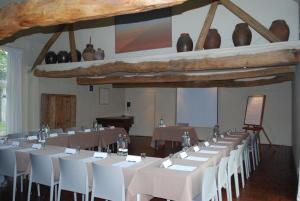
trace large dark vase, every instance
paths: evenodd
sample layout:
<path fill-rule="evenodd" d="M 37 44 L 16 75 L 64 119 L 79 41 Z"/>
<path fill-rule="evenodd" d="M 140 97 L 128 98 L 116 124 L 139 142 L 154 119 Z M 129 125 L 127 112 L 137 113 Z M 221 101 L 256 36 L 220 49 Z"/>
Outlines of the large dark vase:
<path fill-rule="evenodd" d="M 57 56 L 55 52 L 51 51 L 50 51 L 46 54 L 45 59 L 45 63 L 48 64 L 55 64 L 57 61 Z"/>
<path fill-rule="evenodd" d="M 280 41 L 288 41 L 290 32 L 289 27 L 285 21 L 283 20 L 276 20 L 274 21 L 273 21 L 269 29 L 272 33 L 274 33 L 275 37 L 276 35 Z"/>
<path fill-rule="evenodd" d="M 77 62 L 80 62 L 81 60 L 81 52 L 80 51 L 76 49 Z M 69 57 L 69 61 L 72 62 L 74 62 L 72 60 L 72 56 L 70 51 L 68 55 Z"/>
<path fill-rule="evenodd" d="M 177 52 L 181 52 L 192 51 L 193 49 L 193 42 L 188 33 L 181 33 L 180 37 L 178 38 L 177 45 Z"/>
<path fill-rule="evenodd" d="M 57 54 L 58 58 L 58 63 L 65 63 L 69 62 L 69 56 L 67 51 L 61 51 Z"/>
<path fill-rule="evenodd" d="M 221 44 L 221 37 L 217 30 L 218 29 L 209 29 L 209 31 L 204 44 L 204 49 L 212 49 L 219 48 Z"/>
<path fill-rule="evenodd" d="M 247 23 L 240 23 L 235 26 L 235 29 L 233 33 L 232 38 L 235 47 L 236 46 L 243 46 L 250 45 L 252 38 L 252 34 L 250 29 L 249 28 Z"/>

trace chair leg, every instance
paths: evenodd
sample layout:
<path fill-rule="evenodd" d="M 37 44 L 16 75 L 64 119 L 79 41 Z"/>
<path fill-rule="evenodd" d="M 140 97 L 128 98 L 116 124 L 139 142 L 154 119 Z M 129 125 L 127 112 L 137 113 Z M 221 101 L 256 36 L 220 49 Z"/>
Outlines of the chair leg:
<path fill-rule="evenodd" d="M 229 176 L 228 179 L 228 189 L 229 197 L 229 201 L 232 201 L 232 191 L 231 180 L 231 176 Z"/>
<path fill-rule="evenodd" d="M 17 177 L 16 174 L 13 178 L 13 201 L 15 201 L 16 195 L 16 187 Z"/>
<path fill-rule="evenodd" d="M 219 201 L 222 201 L 222 186 L 219 190 L 218 188 L 218 191 Z"/>
<path fill-rule="evenodd" d="M 60 201 L 61 195 L 61 188 L 59 184 L 58 189 L 58 196 L 57 201 Z"/>
<path fill-rule="evenodd" d="M 38 183 L 37 186 L 38 197 L 40 197 L 40 185 Z"/>
<path fill-rule="evenodd" d="M 226 188 L 227 201 L 231 201 L 230 198 L 230 192 L 228 192 L 232 189 L 229 187 L 229 185 L 227 181 Z M 222 198 L 221 197 L 221 199 L 222 199 Z M 220 199 L 220 201 L 221 201 L 221 200 Z"/>
<path fill-rule="evenodd" d="M 92 191 L 91 196 L 91 201 L 94 201 L 94 191 Z"/>
<path fill-rule="evenodd" d="M 55 201 L 57 201 L 57 192 L 58 188 L 57 190 L 57 185 L 54 185 L 55 199 L 54 197 Z"/>
<path fill-rule="evenodd" d="M 235 184 L 236 198 L 240 197 L 239 196 L 239 186 L 238 179 L 238 175 L 237 171 L 235 171 L 234 176 Z"/>
<path fill-rule="evenodd" d="M 23 192 L 23 175 L 20 176 L 21 192 Z"/>
<path fill-rule="evenodd" d="M 30 177 L 29 185 L 28 188 L 28 192 L 27 201 L 30 201 L 31 192 L 32 182 L 32 178 Z"/>
<path fill-rule="evenodd" d="M 50 201 L 53 201 L 53 197 L 54 185 L 51 185 L 50 188 Z"/>
<path fill-rule="evenodd" d="M 82 196 L 82 201 L 84 201 L 84 197 L 85 198 L 83 193 Z"/>
<path fill-rule="evenodd" d="M 89 191 L 87 191 L 85 195 L 85 201 L 89 201 Z"/>
<path fill-rule="evenodd" d="M 74 194 L 74 201 L 77 201 L 77 195 L 74 191 L 73 196 Z"/>
<path fill-rule="evenodd" d="M 256 161 L 254 156 L 255 154 L 254 155 L 255 150 L 254 152 L 254 146 L 252 146 L 252 151 L 251 152 L 252 156 L 252 160 L 253 170 L 255 170 L 255 168 L 256 164 L 255 166 Z"/>
<path fill-rule="evenodd" d="M 137 200 L 135 201 L 141 201 L 141 194 L 139 192 L 137 195 Z M 92 199 L 92 201 L 93 201 L 93 200 Z"/>

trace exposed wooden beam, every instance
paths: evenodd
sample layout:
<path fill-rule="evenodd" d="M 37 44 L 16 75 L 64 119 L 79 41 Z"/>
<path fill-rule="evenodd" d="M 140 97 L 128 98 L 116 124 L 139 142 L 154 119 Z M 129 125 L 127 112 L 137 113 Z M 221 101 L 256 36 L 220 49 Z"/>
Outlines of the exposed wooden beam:
<path fill-rule="evenodd" d="M 77 84 L 82 85 L 95 85 L 106 84 L 129 83 L 156 83 L 179 82 L 203 81 L 220 80 L 232 80 L 246 78 L 260 77 L 271 76 L 280 74 L 285 73 L 289 73 L 294 72 L 294 66 L 287 66 L 285 67 L 277 67 L 265 69 L 247 71 L 247 70 L 236 72 L 213 72 L 209 74 L 199 75 L 167 75 L 145 76 L 133 76 L 129 77 L 123 76 L 109 76 L 101 78 L 77 78 Z"/>
<path fill-rule="evenodd" d="M 136 73 L 148 73 L 171 72 L 186 72 L 208 70 L 217 70 L 236 69 L 244 67 L 251 68 L 281 66 L 296 65 L 300 60 L 300 50 L 296 49 L 288 49 L 286 50 L 281 50 L 270 52 L 266 52 L 247 55 L 228 56 L 215 58 L 192 59 L 186 60 L 185 59 L 165 61 L 154 61 L 135 63 L 116 62 L 108 63 L 97 66 L 93 66 L 86 68 L 79 67 L 74 69 L 61 71 L 53 71 L 35 70 L 33 75 L 40 77 L 65 78 L 72 77 L 83 77 L 107 75 L 107 74 L 119 72 Z"/>
<path fill-rule="evenodd" d="M 234 14 L 240 18 L 244 21 L 255 30 L 260 34 L 266 39 L 271 42 L 279 42 L 280 40 L 270 31 L 264 26 L 247 13 L 235 4 L 230 0 L 220 0 L 221 3 Z"/>
<path fill-rule="evenodd" d="M 11 4 L 0 9 L 0 40 L 10 36 L 19 31 L 22 30 L 37 26 L 46 26 L 62 24 L 73 23 L 78 21 L 96 19 L 109 17 L 113 16 L 140 12 L 162 8 L 169 7 L 183 3 L 188 0 L 71 0 L 57 0 L 53 1 L 45 0 L 28 0 L 24 2 Z"/>
<path fill-rule="evenodd" d="M 36 67 L 38 65 L 42 64 L 43 61 L 47 53 L 51 47 L 55 42 L 59 36 L 60 36 L 63 31 L 65 27 L 66 26 L 61 26 L 60 30 L 52 35 L 45 45 L 44 46 L 34 63 L 32 68 L 31 69 L 32 72 Z M 1 22 L 1 18 L 0 20 Z"/>
<path fill-rule="evenodd" d="M 293 80 L 293 73 L 286 73 L 288 74 L 279 75 L 273 78 L 267 79 L 263 79 L 248 81 L 238 81 L 230 80 L 208 81 L 203 81 L 183 82 L 161 83 L 134 83 L 136 84 L 129 83 L 125 83 L 113 84 L 114 89 L 115 88 L 129 88 L 156 87 L 161 88 L 159 87 L 166 88 L 199 88 L 220 87 L 251 87 L 279 83 Z"/>
<path fill-rule="evenodd" d="M 212 3 L 206 18 L 200 34 L 195 47 L 195 50 L 199 50 L 203 49 L 205 41 L 206 38 L 209 30 L 213 21 L 214 16 L 217 9 L 217 7 L 219 3 L 220 2 L 216 1 Z"/>
<path fill-rule="evenodd" d="M 74 27 L 72 23 L 70 26 L 69 24 L 69 42 L 71 53 L 72 62 L 77 62 L 76 44 L 75 41 Z"/>

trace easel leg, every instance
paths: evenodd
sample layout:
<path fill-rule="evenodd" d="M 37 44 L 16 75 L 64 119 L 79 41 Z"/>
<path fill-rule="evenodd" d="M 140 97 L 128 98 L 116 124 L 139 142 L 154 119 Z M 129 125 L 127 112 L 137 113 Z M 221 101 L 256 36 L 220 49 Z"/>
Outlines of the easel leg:
<path fill-rule="evenodd" d="M 268 136 L 263 127 L 262 126 L 262 130 L 270 145 L 272 145 L 271 141 Z"/>

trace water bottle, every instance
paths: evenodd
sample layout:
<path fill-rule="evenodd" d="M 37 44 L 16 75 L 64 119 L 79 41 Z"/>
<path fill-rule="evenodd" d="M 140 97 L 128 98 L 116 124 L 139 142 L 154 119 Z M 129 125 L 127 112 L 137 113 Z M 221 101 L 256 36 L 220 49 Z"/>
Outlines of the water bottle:
<path fill-rule="evenodd" d="M 118 135 L 117 144 L 117 153 L 118 155 L 122 155 L 122 149 L 123 139 L 121 134 Z"/>
<path fill-rule="evenodd" d="M 159 127 L 163 127 L 164 123 L 164 120 L 161 118 L 159 122 Z"/>
<path fill-rule="evenodd" d="M 183 149 L 187 149 L 190 145 L 190 139 L 189 135 L 187 131 L 186 130 L 182 136 L 182 145 Z"/>
<path fill-rule="evenodd" d="M 217 138 L 219 134 L 219 125 L 215 125 L 213 129 L 213 137 Z"/>
<path fill-rule="evenodd" d="M 127 156 L 128 154 L 128 140 L 126 135 L 123 135 L 123 148 L 122 146 L 123 150 L 122 148 L 122 154 L 123 156 Z"/>

